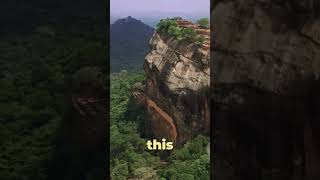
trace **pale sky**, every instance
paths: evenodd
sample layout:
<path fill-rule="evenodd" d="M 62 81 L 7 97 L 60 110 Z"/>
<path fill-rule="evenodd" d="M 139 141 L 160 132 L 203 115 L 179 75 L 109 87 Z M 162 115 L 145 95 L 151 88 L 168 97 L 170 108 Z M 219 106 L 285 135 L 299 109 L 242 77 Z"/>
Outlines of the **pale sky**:
<path fill-rule="evenodd" d="M 132 14 L 132 15 L 137 14 L 142 14 L 146 15 L 149 14 L 153 16 L 157 16 L 157 13 L 161 14 L 168 13 L 172 13 L 179 14 L 177 13 L 186 14 L 198 14 L 210 16 L 210 0 L 110 0 L 110 7 L 111 15 L 122 15 L 126 16 Z"/>

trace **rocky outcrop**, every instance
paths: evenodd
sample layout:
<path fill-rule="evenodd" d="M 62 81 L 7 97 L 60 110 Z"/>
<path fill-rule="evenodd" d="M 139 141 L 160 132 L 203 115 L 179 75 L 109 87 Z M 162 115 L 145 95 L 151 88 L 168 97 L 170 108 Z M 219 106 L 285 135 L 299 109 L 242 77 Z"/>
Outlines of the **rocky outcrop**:
<path fill-rule="evenodd" d="M 146 87 L 143 92 L 144 96 L 145 104 L 147 108 L 147 126 L 153 136 L 160 139 L 165 138 L 169 139 L 177 144 L 180 144 L 198 134 L 209 134 L 210 124 L 210 111 L 209 92 L 210 70 L 209 66 L 210 60 L 210 54 L 208 49 L 205 49 L 204 44 L 209 42 L 200 45 L 189 41 L 179 41 L 165 34 L 155 33 L 150 42 L 150 50 L 145 59 L 144 67 L 147 77 Z M 198 27 L 194 25 L 195 31 Z"/>
<path fill-rule="evenodd" d="M 316 133 L 317 124 L 311 120 L 309 111 L 311 106 L 305 95 L 310 94 L 320 75 L 320 46 L 319 39 L 320 35 L 319 2 L 311 0 L 290 1 L 286 0 L 253 0 L 231 1 L 226 0 L 216 2 L 213 6 L 212 14 L 215 42 L 213 49 L 212 74 L 214 78 L 214 114 L 216 138 L 216 159 L 214 167 L 218 170 L 215 175 L 220 177 L 235 176 L 242 178 L 259 179 L 269 177 L 283 179 L 300 178 L 305 175 L 309 177 L 319 176 L 320 161 L 317 161 L 319 152 L 315 139 L 320 138 Z M 302 140 L 307 136 L 314 137 L 306 141 Z M 310 123 L 310 127 L 305 125 Z"/>

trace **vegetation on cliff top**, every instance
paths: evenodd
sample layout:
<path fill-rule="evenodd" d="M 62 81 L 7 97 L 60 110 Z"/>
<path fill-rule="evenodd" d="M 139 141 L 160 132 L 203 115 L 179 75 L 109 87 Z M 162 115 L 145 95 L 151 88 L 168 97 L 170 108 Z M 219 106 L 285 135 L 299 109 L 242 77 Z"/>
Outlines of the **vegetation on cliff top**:
<path fill-rule="evenodd" d="M 210 25 L 209 23 L 209 19 L 207 18 L 201 18 L 203 19 L 199 19 L 197 22 L 197 25 L 198 23 L 200 27 L 206 29 L 208 29 Z"/>
<path fill-rule="evenodd" d="M 183 41 L 184 40 L 193 42 L 197 44 L 202 44 L 204 41 L 205 40 L 203 36 L 196 33 L 194 29 L 190 28 L 184 28 L 179 26 L 178 23 L 178 19 L 174 18 L 168 18 L 166 19 L 162 19 L 158 24 L 156 30 L 158 33 L 162 33 L 167 34 L 173 37 L 179 41 Z"/>

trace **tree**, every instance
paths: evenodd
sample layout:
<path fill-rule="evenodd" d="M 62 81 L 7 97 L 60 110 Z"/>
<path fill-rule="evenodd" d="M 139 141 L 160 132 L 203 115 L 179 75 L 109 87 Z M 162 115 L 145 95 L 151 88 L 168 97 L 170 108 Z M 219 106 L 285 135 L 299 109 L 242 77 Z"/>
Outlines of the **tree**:
<path fill-rule="evenodd" d="M 182 31 L 182 38 L 186 40 L 188 40 L 195 41 L 197 36 L 196 32 L 191 28 L 184 28 Z"/>
<path fill-rule="evenodd" d="M 128 169 L 128 165 L 125 161 L 116 159 L 114 164 L 111 168 L 111 179 L 116 180 L 126 180 L 129 173 Z"/>
<path fill-rule="evenodd" d="M 197 22 L 201 28 L 209 29 L 207 28 L 209 28 L 209 19 L 207 18 L 201 18 L 203 19 L 199 19 Z"/>
<path fill-rule="evenodd" d="M 178 19 L 176 18 L 172 18 L 174 19 L 164 19 L 159 22 L 157 26 L 157 32 L 160 33 L 164 33 L 169 35 L 173 37 L 178 41 L 185 40 L 193 42 L 197 44 L 202 44 L 205 40 L 203 36 L 196 33 L 194 29 L 190 28 L 185 28 L 179 27 L 177 21 Z M 208 19 L 206 18 L 202 18 L 204 19 L 199 20 L 202 25 L 202 26 L 206 26 L 208 27 Z"/>
<path fill-rule="evenodd" d="M 168 28 L 168 33 L 173 36 L 178 40 L 182 40 L 183 38 L 182 29 L 177 26 L 171 26 L 169 27 Z"/>
<path fill-rule="evenodd" d="M 196 44 L 203 44 L 205 40 L 205 37 L 202 35 L 198 35 L 196 39 Z"/>
<path fill-rule="evenodd" d="M 195 180 L 194 176 L 190 174 L 180 173 L 182 174 L 178 173 L 180 174 L 175 174 L 172 178 L 172 180 Z"/>
<path fill-rule="evenodd" d="M 158 174 L 157 176 L 157 171 L 155 170 L 151 167 L 143 167 L 136 169 L 134 172 L 134 180 L 150 180 L 159 179 Z"/>
<path fill-rule="evenodd" d="M 209 157 L 206 151 L 206 147 L 208 143 L 208 138 L 200 135 L 199 136 L 190 141 L 185 144 L 183 148 L 174 150 L 169 159 L 170 161 L 170 165 L 160 172 L 160 173 L 163 178 L 177 180 L 183 179 L 186 180 L 202 180 L 209 179 L 209 168 L 210 166 Z"/>
<path fill-rule="evenodd" d="M 162 33 L 168 32 L 169 28 L 172 27 L 178 27 L 177 21 L 176 20 L 167 18 L 168 19 L 164 19 L 160 20 L 160 21 L 157 25 L 156 31 Z"/>
<path fill-rule="evenodd" d="M 111 118 L 110 125 L 111 123 L 110 135 L 111 133 L 110 142 L 111 145 L 110 152 L 111 161 L 110 159 L 111 173 L 111 179 L 118 180 L 126 179 L 129 177 L 133 177 L 136 179 L 156 179 L 156 172 L 153 166 L 156 166 L 159 159 L 151 155 L 149 152 L 145 151 L 146 147 L 145 144 L 146 140 L 142 138 L 139 129 L 142 120 L 139 114 L 132 112 L 139 110 L 134 107 L 134 104 L 130 103 L 130 98 L 134 84 L 138 82 L 143 86 L 142 82 L 146 80 L 144 74 L 134 73 L 129 73 L 125 71 L 121 71 L 123 72 L 112 74 L 111 77 Z"/>

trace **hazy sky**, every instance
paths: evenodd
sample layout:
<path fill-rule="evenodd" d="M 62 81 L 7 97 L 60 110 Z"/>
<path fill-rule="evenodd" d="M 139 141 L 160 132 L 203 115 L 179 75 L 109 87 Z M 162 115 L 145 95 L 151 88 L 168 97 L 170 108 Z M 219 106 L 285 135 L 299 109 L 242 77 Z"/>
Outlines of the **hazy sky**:
<path fill-rule="evenodd" d="M 157 16 L 157 13 L 162 14 L 166 13 L 170 14 L 174 13 L 175 14 L 179 13 L 184 14 L 195 14 L 208 15 L 209 17 L 210 11 L 210 0 L 110 0 L 111 8 L 110 10 L 112 15 L 125 16 L 132 14 L 132 15 L 139 14 L 143 14 L 145 15 L 150 14 L 150 16 Z"/>

